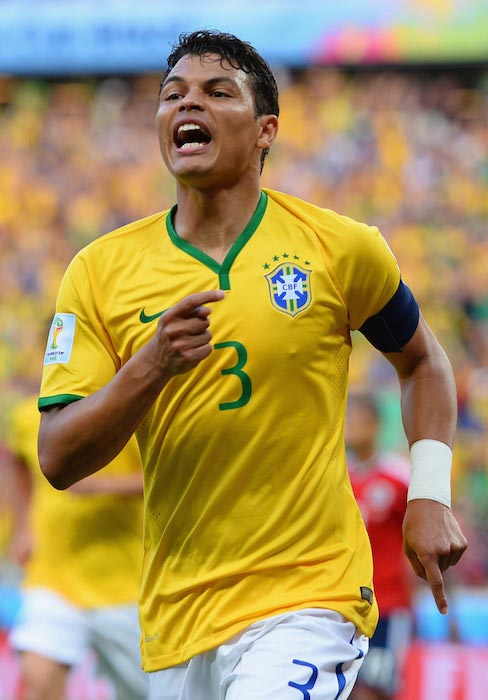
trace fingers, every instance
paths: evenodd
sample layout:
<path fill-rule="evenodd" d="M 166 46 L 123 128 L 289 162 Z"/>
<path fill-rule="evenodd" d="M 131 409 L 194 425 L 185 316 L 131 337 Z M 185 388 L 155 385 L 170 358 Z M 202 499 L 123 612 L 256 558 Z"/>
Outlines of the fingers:
<path fill-rule="evenodd" d="M 458 562 L 468 547 L 468 543 L 457 522 L 454 520 L 453 527 L 453 543 L 450 550 L 448 562 L 446 567 L 454 565 Z"/>
<path fill-rule="evenodd" d="M 444 585 L 443 572 L 458 562 L 466 549 L 467 542 L 450 508 L 429 499 L 413 499 L 408 503 L 404 521 L 404 550 L 416 574 L 427 581 L 430 587 L 437 606 L 441 614 L 447 614 L 448 607 Z"/>
<path fill-rule="evenodd" d="M 442 572 L 443 572 L 458 561 L 464 552 L 464 548 L 460 549 L 454 548 L 447 553 L 436 552 L 427 554 L 416 554 L 414 550 L 409 549 L 406 553 L 415 572 L 419 577 L 427 581 L 429 585 L 437 607 L 440 613 L 444 615 L 448 614 L 448 604 Z"/>
<path fill-rule="evenodd" d="M 204 305 L 225 299 L 225 292 L 218 290 L 210 290 L 189 295 L 164 312 L 159 320 L 155 339 L 158 344 L 161 367 L 164 373 L 170 376 L 188 371 L 197 365 L 211 353 L 212 349 L 210 342 L 212 337 L 209 327 L 209 316 L 212 310 Z"/>
<path fill-rule="evenodd" d="M 458 562 L 465 551 L 467 547 L 467 542 L 468 541 L 464 540 L 464 544 L 462 544 L 459 548 L 452 552 L 450 558 L 449 562 L 446 567 L 455 565 Z"/>
<path fill-rule="evenodd" d="M 189 295 L 166 311 L 162 317 L 166 323 L 176 318 L 203 317 L 207 317 L 211 311 L 202 305 L 215 302 L 225 298 L 225 292 L 221 290 L 207 290 L 209 291 L 200 292 Z"/>
<path fill-rule="evenodd" d="M 467 546 L 467 542 L 456 521 L 448 521 L 448 526 L 444 534 L 447 538 L 441 542 L 433 538 L 425 548 L 407 546 L 405 552 L 416 574 L 428 582 L 437 607 L 440 613 L 444 615 L 448 614 L 448 605 L 442 572 L 457 563 L 463 554 Z M 436 540 L 438 545 L 433 545 Z"/>
<path fill-rule="evenodd" d="M 205 337 L 204 342 L 208 342 L 211 337 L 210 331 L 208 331 L 209 321 L 206 314 L 203 318 L 191 317 L 185 319 L 177 318 L 173 320 L 169 318 L 162 321 L 161 325 L 167 336 L 177 344 L 179 340 L 183 339 L 188 340 L 190 346 L 197 346 L 199 343 L 199 336 Z"/>
<path fill-rule="evenodd" d="M 444 615 L 448 613 L 448 604 L 444 586 L 444 582 L 442 572 L 446 567 L 441 567 L 438 562 L 437 555 L 425 555 L 424 557 L 416 554 L 413 550 L 409 549 L 405 553 L 409 559 L 413 569 L 418 576 L 428 582 L 430 588 L 439 612 Z"/>
<path fill-rule="evenodd" d="M 435 602 L 440 613 L 444 615 L 448 614 L 448 604 L 444 586 L 444 582 L 440 567 L 434 559 L 432 561 L 424 565 L 425 577 L 431 589 Z"/>
<path fill-rule="evenodd" d="M 405 552 L 416 575 L 421 578 L 427 580 L 426 572 L 415 551 L 406 548 Z"/>

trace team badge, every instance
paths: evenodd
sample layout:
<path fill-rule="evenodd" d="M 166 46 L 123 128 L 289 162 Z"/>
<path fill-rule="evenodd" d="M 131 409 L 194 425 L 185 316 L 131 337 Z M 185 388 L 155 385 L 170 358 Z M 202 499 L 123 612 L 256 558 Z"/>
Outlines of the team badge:
<path fill-rule="evenodd" d="M 268 283 L 272 305 L 278 310 L 288 314 L 293 317 L 304 310 L 310 305 L 311 297 L 310 279 L 312 271 L 304 269 L 293 263 L 287 262 L 278 266 L 270 273 L 264 276 Z"/>

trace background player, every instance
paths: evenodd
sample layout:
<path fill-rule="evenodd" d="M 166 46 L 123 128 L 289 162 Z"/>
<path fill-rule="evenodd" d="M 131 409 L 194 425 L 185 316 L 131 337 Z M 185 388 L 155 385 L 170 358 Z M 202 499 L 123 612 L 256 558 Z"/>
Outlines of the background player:
<path fill-rule="evenodd" d="M 10 470 L 12 490 L 10 497 L 15 517 L 10 552 L 12 559 L 25 568 L 22 594 L 23 602 L 20 614 L 11 632 L 10 643 L 21 655 L 21 700 L 62 700 L 65 696 L 69 670 L 83 661 L 89 649 L 94 650 L 101 675 L 109 679 L 115 690 L 115 700 L 144 700 L 147 696 L 147 679 L 141 668 L 139 641 L 140 633 L 136 604 L 142 554 L 142 484 L 140 455 L 134 438 L 103 473 L 89 477 L 65 492 L 55 491 L 44 478 L 40 470 L 37 455 L 37 436 L 40 416 L 37 407 L 37 394 L 23 399 L 14 410 L 12 421 L 11 455 L 5 466 Z"/>
<path fill-rule="evenodd" d="M 351 700 L 389 700 L 395 696 L 400 687 L 399 681 L 404 655 L 412 636 L 413 623 L 412 610 L 413 577 L 403 550 L 402 526 L 407 504 L 409 473 L 409 464 L 407 459 L 399 453 L 383 453 L 379 441 L 381 417 L 377 402 L 372 394 L 357 392 L 349 395 L 346 417 L 345 438 L 349 470 L 353 489 L 367 528 L 372 548 L 374 569 L 373 581 L 379 608 L 379 623 L 370 642 L 370 648 L 359 674 L 358 681 L 351 695 Z"/>

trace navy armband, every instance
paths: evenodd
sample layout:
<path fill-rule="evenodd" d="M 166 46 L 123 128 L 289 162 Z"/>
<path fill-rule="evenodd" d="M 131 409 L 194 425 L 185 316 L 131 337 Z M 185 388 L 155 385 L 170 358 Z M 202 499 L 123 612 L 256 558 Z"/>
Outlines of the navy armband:
<path fill-rule="evenodd" d="M 402 349 L 412 337 L 418 325 L 420 313 L 418 305 L 410 289 L 401 280 L 397 290 L 390 300 L 379 313 L 367 319 L 359 329 L 372 345 L 383 353 L 396 352 L 401 352 Z"/>

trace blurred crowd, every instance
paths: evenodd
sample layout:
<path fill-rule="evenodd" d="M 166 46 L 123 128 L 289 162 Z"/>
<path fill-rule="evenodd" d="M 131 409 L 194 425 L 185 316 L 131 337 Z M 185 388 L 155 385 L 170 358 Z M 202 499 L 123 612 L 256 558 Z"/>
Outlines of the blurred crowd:
<path fill-rule="evenodd" d="M 455 72 L 381 71 L 356 72 L 321 68 L 278 71 L 281 90 L 280 132 L 264 168 L 263 185 L 286 191 L 380 228 L 398 257 L 405 281 L 413 289 L 431 326 L 437 332 L 454 365 L 459 393 L 459 435 L 455 452 L 454 495 L 472 547 L 455 574 L 463 585 L 488 585 L 488 73 L 464 70 Z M 116 227 L 174 204 L 174 185 L 161 161 L 154 124 L 160 76 L 147 76 L 53 81 L 0 79 L 0 269 L 2 290 L 0 324 L 0 440 L 7 436 L 11 406 L 38 383 L 47 332 L 61 275 L 74 253 L 92 239 Z M 351 368 L 351 385 L 374 388 L 383 406 L 383 442 L 393 449 L 406 450 L 398 412 L 396 377 L 386 362 L 357 334 Z"/>

